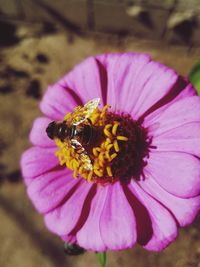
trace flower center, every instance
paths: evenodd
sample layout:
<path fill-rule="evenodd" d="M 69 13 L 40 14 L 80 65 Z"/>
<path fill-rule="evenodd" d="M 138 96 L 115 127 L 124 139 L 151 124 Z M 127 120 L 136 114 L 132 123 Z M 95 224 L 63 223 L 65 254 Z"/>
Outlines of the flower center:
<path fill-rule="evenodd" d="M 75 147 L 62 140 L 56 138 L 55 141 L 59 149 L 56 153 L 59 159 L 60 164 L 64 165 L 73 171 L 74 178 L 78 178 L 80 176 L 90 182 L 91 181 L 102 184 L 112 183 L 118 180 L 122 182 L 127 182 L 132 178 L 137 179 L 141 176 L 143 167 L 145 166 L 145 158 L 148 154 L 149 140 L 147 136 L 147 132 L 138 122 L 133 120 L 130 115 L 116 114 L 108 111 L 109 105 L 107 105 L 100 111 L 97 107 L 86 120 L 76 127 L 75 131 L 80 133 L 72 138 L 78 139 L 79 147 Z M 65 117 L 65 120 L 68 121 L 72 113 L 68 113 Z M 84 138 L 86 138 L 90 140 L 84 143 Z M 87 138 L 89 134 L 91 138 Z"/>

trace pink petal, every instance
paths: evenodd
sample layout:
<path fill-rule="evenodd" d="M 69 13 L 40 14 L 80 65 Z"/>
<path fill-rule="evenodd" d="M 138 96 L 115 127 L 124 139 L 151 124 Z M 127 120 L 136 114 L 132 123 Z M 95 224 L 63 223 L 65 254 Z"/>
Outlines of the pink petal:
<path fill-rule="evenodd" d="M 131 248 L 135 244 L 137 237 L 136 225 L 135 218 L 133 211 L 130 206 L 124 194 L 121 184 L 118 181 L 114 184 L 109 186 L 109 189 L 103 210 L 101 214 L 100 221 L 99 223 L 100 227 L 101 236 L 105 245 L 108 249 L 117 250 Z"/>
<path fill-rule="evenodd" d="M 170 91 L 173 86 L 176 83 L 178 76 L 173 70 L 161 64 L 152 61 L 148 64 L 145 67 L 140 74 L 136 82 L 135 92 L 137 89 L 137 98 L 136 103 L 133 107 L 131 114 L 132 114 L 134 119 L 137 119 L 161 99 L 167 95 Z"/>
<path fill-rule="evenodd" d="M 54 168 L 59 165 L 58 159 L 55 154 L 56 150 L 56 148 L 46 148 L 32 147 L 24 152 L 21 159 L 21 163 L 22 173 L 24 178 L 27 185 L 32 181 L 32 179 Z"/>
<path fill-rule="evenodd" d="M 75 67 L 68 75 L 66 75 L 62 81 L 62 85 L 68 87 L 73 90 L 77 97 L 79 99 L 83 102 L 81 103 L 84 104 L 89 100 L 99 97 L 101 98 L 101 105 L 105 105 L 106 103 L 106 99 L 105 99 L 107 92 L 107 75 L 106 71 L 99 60 L 93 57 L 90 57 L 85 60 L 80 64 Z"/>
<path fill-rule="evenodd" d="M 191 83 L 187 83 L 183 78 L 182 80 L 179 76 L 179 79 L 177 83 L 175 85 L 175 90 L 173 87 L 173 94 L 168 97 L 167 101 L 163 99 L 161 101 L 160 105 L 155 108 L 150 112 L 148 114 L 144 114 L 144 118 L 147 117 L 147 122 L 155 121 L 161 114 L 173 104 L 180 100 L 183 100 L 184 98 L 188 98 L 192 96 L 196 96 L 197 95 L 196 91 L 193 87 Z M 178 91 L 178 96 L 177 94 Z M 180 82 L 180 86 L 179 84 Z M 183 86 L 182 84 L 183 82 Z"/>
<path fill-rule="evenodd" d="M 101 232 L 101 228 L 100 224 L 101 214 L 102 214 L 109 190 L 109 186 L 103 187 L 98 186 L 97 189 L 96 195 L 94 197 L 91 204 L 90 211 L 89 215 L 85 223 L 78 233 L 76 234 L 78 244 L 82 247 L 89 250 L 100 251 L 105 251 L 107 248 L 105 244 L 104 243 Z"/>
<path fill-rule="evenodd" d="M 191 155 L 185 153 L 175 152 L 163 152 L 153 151 L 150 155 L 147 166 L 145 167 L 147 172 L 149 176 L 153 176 L 156 181 L 167 191 L 172 194 L 179 197 L 187 198 L 197 196 L 200 192 L 200 168 L 199 159 Z M 148 177 L 145 178 L 148 179 Z"/>
<path fill-rule="evenodd" d="M 139 182 L 140 186 L 149 194 L 154 198 L 158 200 L 161 203 L 170 211 L 171 211 L 181 227 L 185 226 L 191 223 L 194 219 L 198 213 L 200 209 L 200 196 L 198 196 L 194 198 L 189 198 L 185 199 L 183 198 L 179 198 L 171 194 L 170 194 L 161 187 L 155 180 L 150 177 L 147 177 L 149 178 Z"/>
<path fill-rule="evenodd" d="M 107 102 L 112 105 L 112 110 L 126 112 L 132 114 L 133 118 L 137 119 L 158 101 L 169 93 L 172 87 L 176 83 L 178 76 L 172 69 L 168 68 L 161 64 L 151 61 L 149 56 L 142 54 L 126 53 L 121 55 L 113 54 L 98 57 L 99 59 L 106 68 L 108 75 L 108 91 Z"/>
<path fill-rule="evenodd" d="M 73 96 L 73 91 L 66 86 L 67 87 L 63 87 L 59 82 L 52 86 L 49 86 L 40 104 L 40 108 L 43 113 L 52 120 L 63 120 L 64 116 L 69 112 L 73 110 L 74 107 L 78 104 L 76 100 Z"/>
<path fill-rule="evenodd" d="M 55 210 L 51 211 L 45 215 L 45 223 L 49 230 L 59 235 L 66 235 L 70 233 L 76 225 L 81 215 L 84 203 L 87 196 L 92 186 L 92 183 L 87 182 L 82 179 L 78 185 L 74 188 L 73 193 L 71 190 L 70 194 L 62 204 L 58 207 Z M 66 187 L 67 189 L 67 184 Z"/>
<path fill-rule="evenodd" d="M 147 244 L 143 246 L 149 250 L 156 251 L 160 251 L 164 249 L 171 242 L 176 238 L 177 234 L 177 229 L 176 224 L 171 214 L 160 204 L 154 199 L 144 192 L 135 182 L 136 181 L 131 181 L 130 185 L 129 183 L 129 188 L 132 192 L 142 203 L 148 210 L 152 225 L 153 230 L 153 234 L 151 238 Z M 143 231 L 145 232 L 145 227 L 144 227 Z M 144 224 L 145 226 L 145 221 L 144 220 Z"/>
<path fill-rule="evenodd" d="M 36 178 L 29 184 L 28 189 L 28 194 L 34 205 L 39 212 L 44 213 L 48 212 L 53 209 L 57 207 L 69 193 L 71 190 L 80 180 L 77 180 L 72 177 L 72 172 L 68 169 L 63 169 L 49 172 L 39 176 Z"/>
<path fill-rule="evenodd" d="M 38 118 L 34 121 L 33 126 L 31 130 L 29 138 L 33 145 L 39 146 L 42 147 L 55 147 L 55 142 L 48 137 L 46 131 L 46 129 L 48 125 L 52 120 L 49 119 L 45 117 L 42 117 Z"/>
<path fill-rule="evenodd" d="M 195 155 L 195 156 L 200 157 L 200 121 L 198 122 L 194 122 L 186 124 L 170 130 L 160 135 L 153 138 L 153 142 L 152 145 L 157 147 L 158 152 L 159 151 L 174 151 L 183 152 Z"/>
<path fill-rule="evenodd" d="M 174 103 L 168 107 L 165 111 L 160 113 L 159 116 L 148 118 L 148 115 L 146 119 L 145 118 L 144 126 L 150 129 L 149 134 L 155 137 L 156 136 L 160 135 L 170 130 L 178 127 L 182 125 L 193 122 L 199 122 L 200 120 L 200 99 L 197 95 L 193 97 L 188 97 Z"/>
<path fill-rule="evenodd" d="M 142 71 L 150 60 L 150 58 L 148 55 L 132 53 L 126 53 L 124 54 L 115 54 L 101 55 L 96 57 L 101 61 L 105 68 L 108 76 L 108 86 L 107 103 L 111 105 L 113 111 L 118 111 L 129 112 L 132 110 L 133 106 L 136 102 L 138 95 L 139 91 L 135 90 L 136 80 L 137 82 L 137 77 Z"/>

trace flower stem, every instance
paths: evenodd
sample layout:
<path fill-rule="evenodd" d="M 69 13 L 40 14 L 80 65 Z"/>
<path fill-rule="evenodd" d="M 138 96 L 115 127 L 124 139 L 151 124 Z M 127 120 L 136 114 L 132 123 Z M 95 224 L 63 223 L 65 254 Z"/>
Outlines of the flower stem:
<path fill-rule="evenodd" d="M 106 263 L 106 252 L 96 252 L 96 255 L 101 266 L 101 267 L 105 267 Z"/>

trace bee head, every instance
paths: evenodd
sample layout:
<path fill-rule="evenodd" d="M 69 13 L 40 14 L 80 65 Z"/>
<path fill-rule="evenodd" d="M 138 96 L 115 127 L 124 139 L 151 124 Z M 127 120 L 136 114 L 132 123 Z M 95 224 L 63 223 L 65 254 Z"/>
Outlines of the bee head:
<path fill-rule="evenodd" d="M 51 139 L 54 139 L 55 135 L 56 122 L 54 121 L 53 121 L 50 123 L 49 124 L 46 129 L 47 136 Z"/>

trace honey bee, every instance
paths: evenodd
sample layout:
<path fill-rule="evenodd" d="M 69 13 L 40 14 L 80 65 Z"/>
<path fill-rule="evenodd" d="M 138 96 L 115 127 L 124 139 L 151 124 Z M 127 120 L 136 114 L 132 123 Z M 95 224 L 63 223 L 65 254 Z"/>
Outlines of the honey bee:
<path fill-rule="evenodd" d="M 90 159 L 85 148 L 94 142 L 96 134 L 96 128 L 92 124 L 89 118 L 94 111 L 98 106 L 100 102 L 100 98 L 96 98 L 89 101 L 83 106 L 79 106 L 75 108 L 73 112 L 68 115 L 66 120 L 60 121 L 52 121 L 45 130 L 47 134 L 50 139 L 54 139 L 58 138 L 62 142 L 66 144 L 66 146 L 71 146 L 79 156 L 79 157 L 83 164 L 83 169 L 91 171 L 93 167 Z"/>

